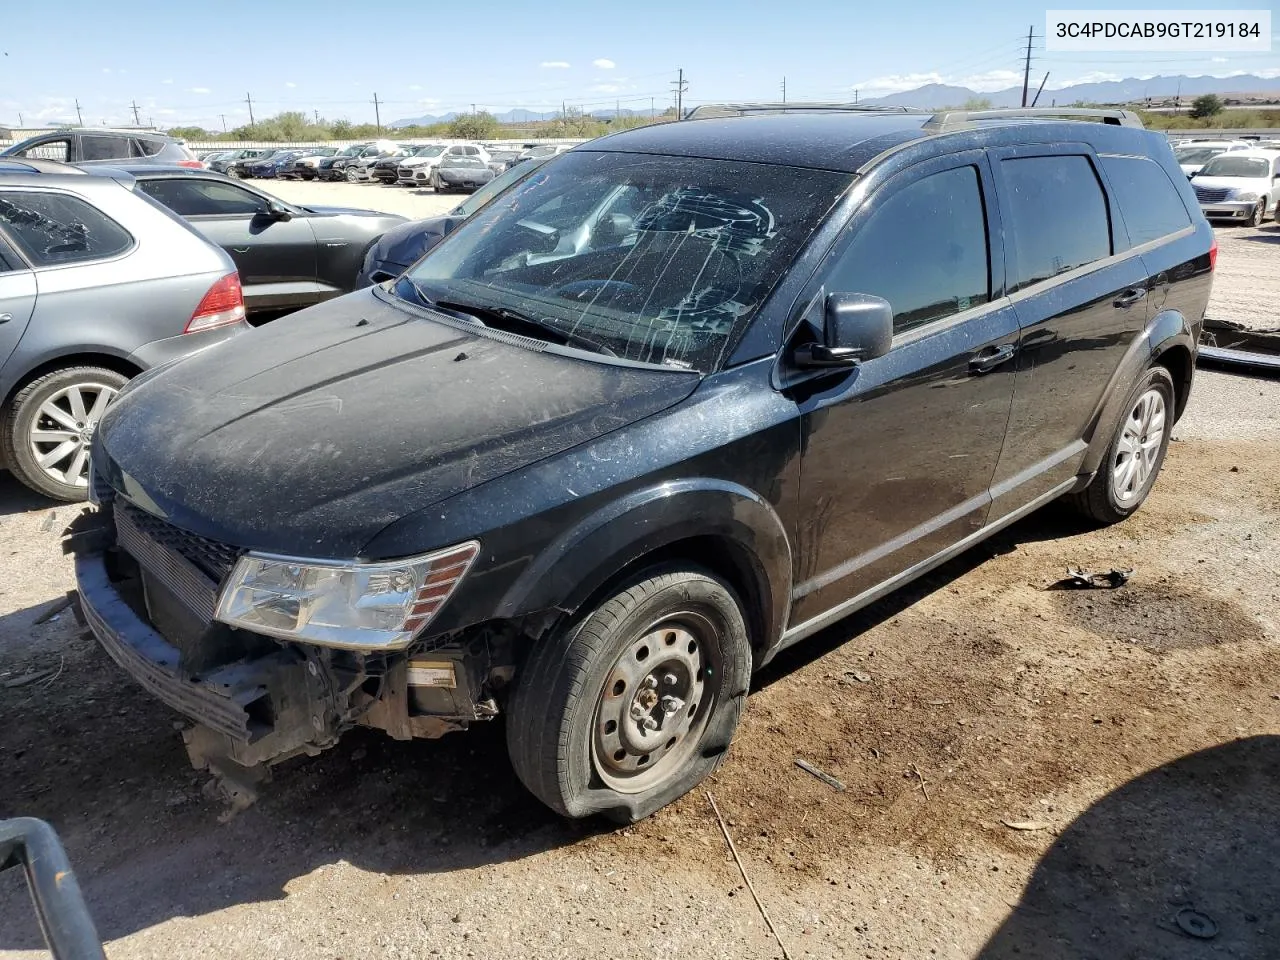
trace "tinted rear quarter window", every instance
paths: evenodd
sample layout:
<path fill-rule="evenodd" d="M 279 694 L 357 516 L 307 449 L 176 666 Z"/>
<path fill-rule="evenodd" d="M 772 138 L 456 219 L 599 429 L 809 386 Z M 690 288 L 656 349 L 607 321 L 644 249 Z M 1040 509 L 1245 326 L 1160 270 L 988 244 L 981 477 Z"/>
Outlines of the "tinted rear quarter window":
<path fill-rule="evenodd" d="M 0 224 L 12 240 L 35 265 L 44 266 L 67 264 L 107 258 L 121 253 L 131 245 L 133 239 L 121 226 L 81 198 L 57 192 L 0 191 Z"/>
<path fill-rule="evenodd" d="M 1113 191 L 1132 244 L 1136 246 L 1173 234 L 1191 225 L 1192 221 L 1178 190 L 1160 165 L 1146 158 L 1110 156 L 1099 158 Z"/>
<path fill-rule="evenodd" d="M 1111 254 L 1110 226 L 1105 196 L 1092 164 L 1086 156 L 1062 155 L 1008 159 L 1001 161 L 1001 169 L 1008 191 L 1008 215 L 1012 229 L 1010 288 L 1012 292 L 1107 257 Z"/>
<path fill-rule="evenodd" d="M 83 134 L 81 138 L 81 158 L 86 161 L 101 160 L 128 159 L 131 154 L 131 143 L 129 138 L 105 135 L 97 135 Z"/>
<path fill-rule="evenodd" d="M 156 156 L 164 148 L 166 141 L 140 137 L 135 141 L 140 151 L 140 156 L 151 157 Z"/>
<path fill-rule="evenodd" d="M 828 291 L 871 294 L 888 300 L 894 311 L 894 333 L 901 333 L 989 301 L 990 276 L 986 217 L 978 172 L 974 166 L 965 166 L 926 176 L 891 195 L 863 224 L 831 272 L 827 287 Z"/>

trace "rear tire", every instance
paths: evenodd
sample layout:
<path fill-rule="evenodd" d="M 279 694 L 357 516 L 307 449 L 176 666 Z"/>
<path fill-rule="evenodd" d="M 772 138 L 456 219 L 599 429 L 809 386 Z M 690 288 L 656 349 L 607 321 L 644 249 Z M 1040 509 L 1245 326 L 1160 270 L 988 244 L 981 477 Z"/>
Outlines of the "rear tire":
<path fill-rule="evenodd" d="M 23 387 L 0 413 L 0 448 L 11 471 L 26 486 L 48 497 L 70 502 L 85 500 L 88 494 L 88 445 L 107 406 L 127 381 L 126 377 L 114 370 L 87 366 L 62 369 L 46 374 Z"/>
<path fill-rule="evenodd" d="M 1072 497 L 1073 504 L 1080 513 L 1099 524 L 1108 525 L 1120 522 L 1136 512 L 1150 493 L 1165 458 L 1172 429 L 1175 393 L 1172 377 L 1164 367 L 1156 366 L 1147 370 L 1132 390 L 1127 400 L 1121 420 L 1114 431 L 1104 459 L 1089 486 Z"/>
<path fill-rule="evenodd" d="M 722 763 L 743 709 L 751 675 L 751 648 L 742 609 L 731 588 L 711 574 L 694 568 L 668 566 L 645 571 L 580 619 L 543 638 L 522 667 L 509 706 L 506 739 L 516 775 L 537 798 L 563 816 L 577 818 L 599 813 L 622 824 L 638 821 L 688 792 Z"/>

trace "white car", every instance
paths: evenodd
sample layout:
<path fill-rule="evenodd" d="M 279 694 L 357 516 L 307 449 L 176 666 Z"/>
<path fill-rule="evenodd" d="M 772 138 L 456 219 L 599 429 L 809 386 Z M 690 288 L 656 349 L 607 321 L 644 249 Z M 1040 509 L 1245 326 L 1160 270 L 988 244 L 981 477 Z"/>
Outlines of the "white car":
<path fill-rule="evenodd" d="M 1254 226 L 1261 224 L 1268 214 L 1277 216 L 1277 202 L 1280 198 L 1280 150 L 1257 149 L 1224 153 L 1210 160 L 1192 178 L 1191 183 L 1205 217 L 1211 219 L 1228 219 Z"/>
<path fill-rule="evenodd" d="M 1190 140 L 1174 144 L 1175 157 L 1184 174 L 1189 178 L 1196 174 L 1209 160 L 1226 152 L 1248 149 L 1253 145 L 1246 141 L 1234 140 Z"/>
<path fill-rule="evenodd" d="M 477 158 L 487 165 L 490 161 L 490 155 L 485 148 L 477 144 L 436 144 L 423 147 L 404 159 L 397 168 L 397 182 L 404 185 L 425 187 L 433 182 L 432 175 L 436 166 L 446 157 L 468 156 Z"/>

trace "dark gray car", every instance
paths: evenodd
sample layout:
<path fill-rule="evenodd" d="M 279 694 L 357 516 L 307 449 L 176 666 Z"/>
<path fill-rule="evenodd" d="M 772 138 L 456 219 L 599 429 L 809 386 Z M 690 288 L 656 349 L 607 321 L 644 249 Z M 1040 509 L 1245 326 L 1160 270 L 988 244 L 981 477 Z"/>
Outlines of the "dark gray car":
<path fill-rule="evenodd" d="M 443 192 L 456 189 L 470 191 L 475 191 L 495 178 L 496 174 L 484 161 L 477 157 L 463 156 L 450 156 L 444 158 L 436 168 L 434 175 L 434 185 L 437 192 Z"/>
<path fill-rule="evenodd" d="M 49 163 L 0 160 L 0 461 L 26 485 L 53 498 L 75 501 L 86 497 L 88 446 L 101 415 L 126 381 L 137 373 L 224 340 L 246 328 L 239 278 L 229 257 L 174 215 L 116 180 Z"/>
<path fill-rule="evenodd" d="M 70 163 L 148 163 L 202 168 L 204 164 L 179 140 L 157 132 L 95 128 L 66 128 L 31 137 L 0 151 L 0 156 L 49 160 Z"/>
<path fill-rule="evenodd" d="M 387 230 L 406 222 L 401 216 L 362 209 L 331 207 L 306 207 L 290 204 L 249 185 L 212 172 L 170 168 L 130 167 L 120 168 L 137 189 L 189 221 L 200 233 L 230 254 L 243 280 L 246 305 L 250 311 L 290 309 L 310 305 L 354 289 L 367 250 Z M 102 167 L 100 172 L 114 176 L 115 171 Z"/>

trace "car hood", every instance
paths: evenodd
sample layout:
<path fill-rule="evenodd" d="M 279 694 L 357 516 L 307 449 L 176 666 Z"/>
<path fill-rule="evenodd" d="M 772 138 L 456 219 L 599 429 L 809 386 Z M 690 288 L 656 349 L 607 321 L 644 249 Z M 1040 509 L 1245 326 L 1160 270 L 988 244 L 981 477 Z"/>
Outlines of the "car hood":
<path fill-rule="evenodd" d="M 309 205 L 303 208 L 315 214 L 329 216 L 376 217 L 396 221 L 404 221 L 403 217 L 396 214 L 389 214 L 368 209 Z"/>
<path fill-rule="evenodd" d="M 401 160 L 400 165 L 407 167 L 415 167 L 440 163 L 440 157 L 408 157 Z"/>
<path fill-rule="evenodd" d="M 126 389 L 103 419 L 95 436 L 94 467 L 128 500 L 190 532 L 235 545 L 296 556 L 353 557 L 387 524 L 475 486 L 644 418 L 685 399 L 699 383 L 697 374 L 615 365 L 506 343 L 412 315 L 363 290 L 275 321 L 268 326 L 191 357 Z"/>
<path fill-rule="evenodd" d="M 1261 193 L 1269 190 L 1270 184 L 1267 178 L 1198 176 L 1192 181 L 1194 185 L 1214 189 L 1228 188 L 1234 190 Z"/>

